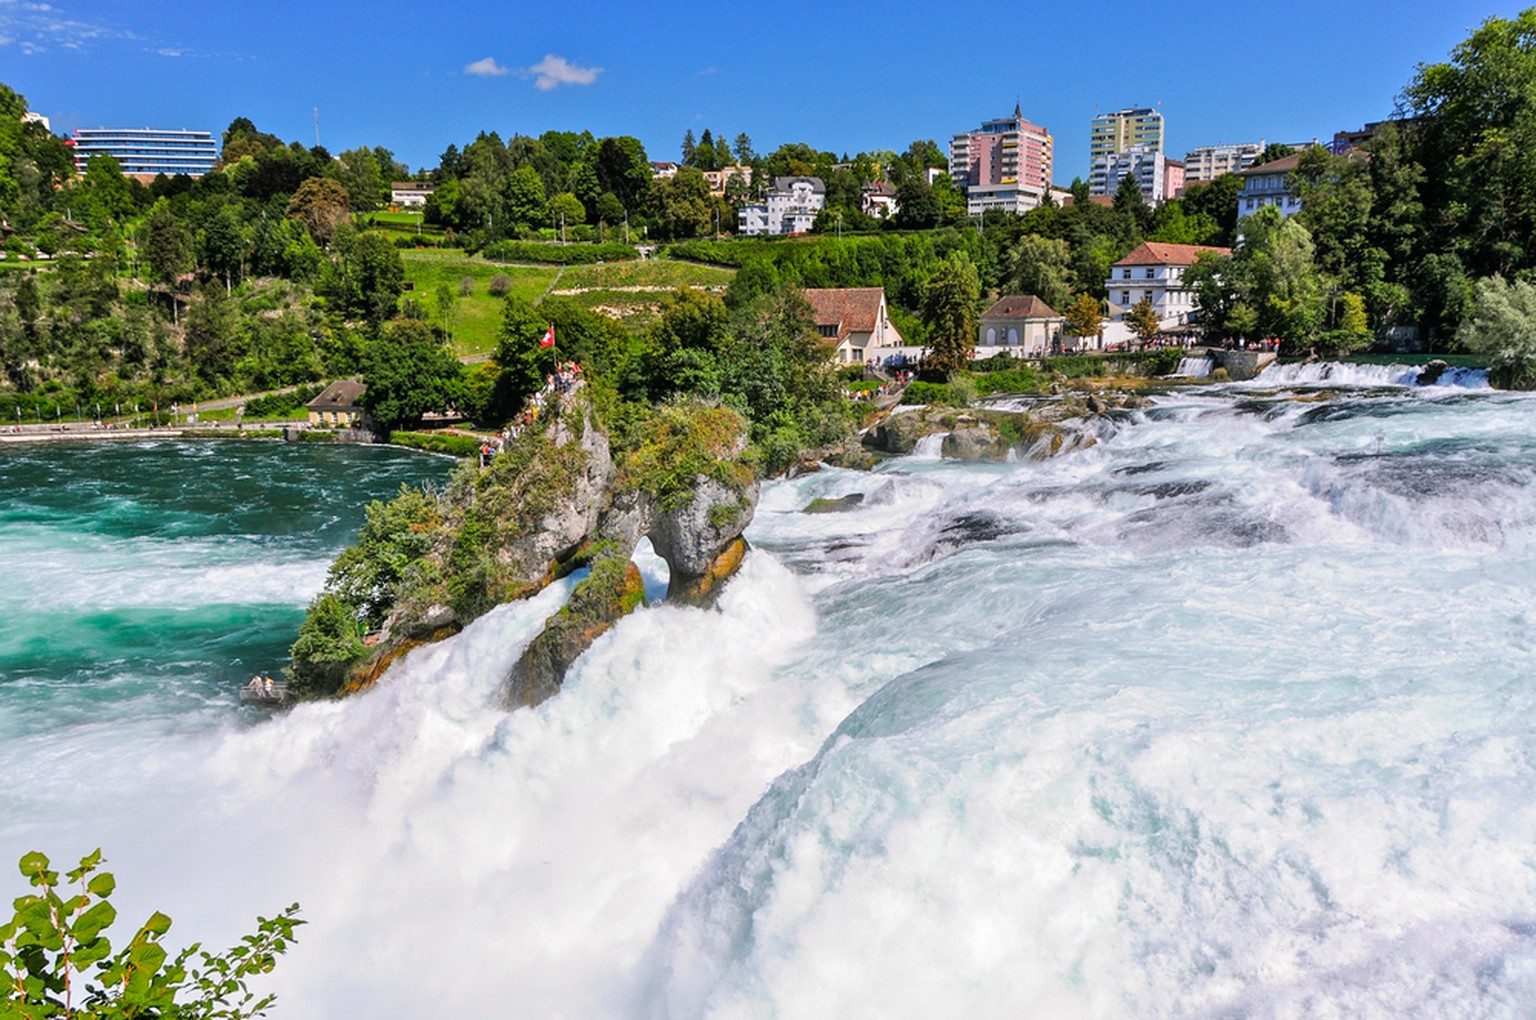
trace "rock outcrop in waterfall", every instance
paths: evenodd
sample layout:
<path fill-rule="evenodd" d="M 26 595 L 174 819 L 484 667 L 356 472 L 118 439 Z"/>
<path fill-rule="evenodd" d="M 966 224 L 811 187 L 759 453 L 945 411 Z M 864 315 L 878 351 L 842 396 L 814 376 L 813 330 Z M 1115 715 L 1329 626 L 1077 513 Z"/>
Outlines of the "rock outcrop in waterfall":
<path fill-rule="evenodd" d="M 734 411 L 719 406 L 685 405 L 662 407 L 643 424 L 625 451 L 617 455 L 584 386 L 552 398 L 542 421 L 517 436 L 484 467 L 467 462 L 440 494 L 403 491 L 394 502 L 370 506 L 358 542 L 337 560 L 293 647 L 293 687 L 310 697 L 353 692 L 371 686 L 391 663 L 412 648 L 451 635 L 496 605 L 535 594 L 552 582 L 580 568 L 590 568 L 560 612 L 552 617 L 505 677 L 504 698 L 509 707 L 534 705 L 557 693 L 567 671 L 593 641 L 644 600 L 643 584 L 630 556 L 644 537 L 671 569 L 667 600 L 708 607 L 741 563 L 746 547 L 742 534 L 752 518 L 759 492 L 753 469 L 745 463 L 746 425 Z M 357 637 L 357 619 L 373 630 Z"/>

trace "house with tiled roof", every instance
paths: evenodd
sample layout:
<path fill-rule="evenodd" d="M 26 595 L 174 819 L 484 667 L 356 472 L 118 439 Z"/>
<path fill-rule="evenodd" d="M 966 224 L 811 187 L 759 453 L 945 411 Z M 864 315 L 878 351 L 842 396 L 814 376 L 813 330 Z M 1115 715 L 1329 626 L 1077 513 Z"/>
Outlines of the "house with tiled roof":
<path fill-rule="evenodd" d="M 1001 297 L 980 315 L 975 356 L 981 358 L 1002 354 L 1018 357 L 1037 358 L 1046 356 L 1059 341 L 1065 322 L 1064 317 L 1035 295 L 1012 295 Z"/>
<path fill-rule="evenodd" d="M 883 287 L 841 288 L 806 289 L 804 295 L 812 310 L 816 329 L 836 361 L 842 364 L 862 364 L 871 358 L 884 359 L 893 349 L 905 347 L 901 334 L 890 320 Z"/>
<path fill-rule="evenodd" d="M 319 394 L 305 405 L 311 426 L 350 428 L 361 424 L 365 415 L 361 400 L 367 388 L 365 384 L 354 380 L 340 380 L 330 384 Z"/>
<path fill-rule="evenodd" d="M 1230 256 L 1231 249 L 1221 247 L 1145 242 L 1113 265 L 1107 282 L 1109 319 L 1121 322 L 1133 306 L 1144 300 L 1150 301 L 1166 331 L 1195 324 L 1197 315 L 1194 292 L 1183 285 L 1184 274 L 1203 252 Z"/>

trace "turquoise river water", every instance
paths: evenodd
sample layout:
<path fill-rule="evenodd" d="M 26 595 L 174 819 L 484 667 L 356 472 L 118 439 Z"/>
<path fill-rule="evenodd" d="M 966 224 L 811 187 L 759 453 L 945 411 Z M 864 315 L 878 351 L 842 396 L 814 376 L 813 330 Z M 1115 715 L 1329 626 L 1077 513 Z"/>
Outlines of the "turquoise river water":
<path fill-rule="evenodd" d="M 935 442 L 866 474 L 829 469 L 768 487 L 749 535 L 755 548 L 715 612 L 652 605 L 596 642 L 557 697 L 531 712 L 496 709 L 499 677 L 568 591 L 569 580 L 406 658 L 366 695 L 266 718 L 236 705 L 235 687 L 255 669 L 276 668 L 302 610 L 369 499 L 446 473 L 445 462 L 382 451 L 178 444 L 0 448 L 0 864 L 36 847 L 61 860 L 103 846 L 129 918 L 163 908 L 182 938 L 231 941 L 260 913 L 300 900 L 309 926 L 270 980 L 280 1017 L 1507 1017 L 1536 1015 L 1536 398 L 1490 391 L 1476 372 L 1421 389 L 1401 368 L 1273 368 L 1255 383 L 1187 389 L 1099 426 L 1095 446 L 1047 461 L 984 465 L 940 461 Z M 848 514 L 800 514 L 812 498 L 865 494 Z M 665 567 L 641 555 L 653 591 Z"/>

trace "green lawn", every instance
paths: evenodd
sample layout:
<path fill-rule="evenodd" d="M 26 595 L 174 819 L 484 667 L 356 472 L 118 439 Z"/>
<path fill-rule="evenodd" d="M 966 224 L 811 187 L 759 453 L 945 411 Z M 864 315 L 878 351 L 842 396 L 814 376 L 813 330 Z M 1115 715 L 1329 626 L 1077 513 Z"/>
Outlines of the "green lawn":
<path fill-rule="evenodd" d="M 407 212 L 377 211 L 359 214 L 358 218 L 371 227 L 391 234 L 408 235 L 419 235 L 425 238 L 434 239 L 442 237 L 444 232 L 442 227 L 424 224 L 422 214 L 418 212 Z"/>
<path fill-rule="evenodd" d="M 407 295 L 420 303 L 430 315 L 434 314 L 433 292 L 445 283 L 455 298 L 457 314 L 453 327 L 455 352 L 460 355 L 485 354 L 495 350 L 501 319 L 502 299 L 491 294 L 489 288 L 492 278 L 501 274 L 511 281 L 511 292 L 533 303 L 539 300 L 559 272 L 558 267 L 527 267 L 500 265 L 453 250 L 403 250 L 401 254 L 405 264 L 407 281 L 413 285 L 414 293 Z M 466 278 L 470 293 L 466 296 L 460 292 Z"/>

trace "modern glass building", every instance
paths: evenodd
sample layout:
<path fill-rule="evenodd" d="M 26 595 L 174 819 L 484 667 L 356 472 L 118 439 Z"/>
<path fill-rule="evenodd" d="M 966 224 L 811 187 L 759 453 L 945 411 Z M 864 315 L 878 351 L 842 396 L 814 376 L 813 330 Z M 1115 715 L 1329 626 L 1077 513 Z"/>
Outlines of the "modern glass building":
<path fill-rule="evenodd" d="M 163 173 L 169 176 L 184 174 L 191 177 L 199 177 L 212 170 L 218 157 L 218 143 L 213 134 L 206 131 L 162 129 L 99 129 L 76 129 L 72 141 L 77 172 L 84 173 L 90 157 L 100 154 L 110 154 L 118 161 L 124 174 L 154 176 Z"/>

